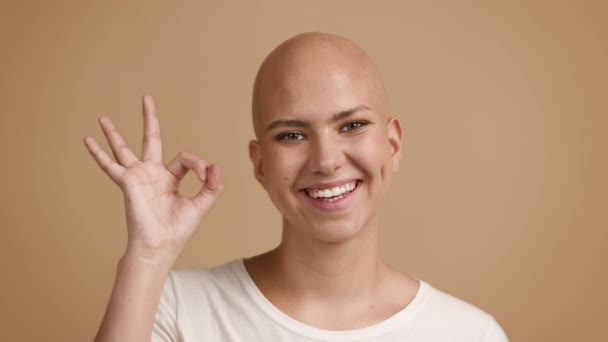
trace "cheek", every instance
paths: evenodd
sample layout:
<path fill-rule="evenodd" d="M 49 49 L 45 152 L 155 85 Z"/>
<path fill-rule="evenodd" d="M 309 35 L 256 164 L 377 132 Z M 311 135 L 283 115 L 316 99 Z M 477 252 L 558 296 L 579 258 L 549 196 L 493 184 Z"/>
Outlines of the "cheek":
<path fill-rule="evenodd" d="M 372 186 L 371 190 L 376 191 L 385 187 L 387 182 L 390 182 L 392 174 L 392 164 L 390 150 L 390 145 L 387 138 L 379 133 L 377 134 L 368 136 L 368 138 L 359 142 L 356 149 L 351 150 L 351 157 L 354 163 L 368 176 Z"/>
<path fill-rule="evenodd" d="M 370 135 L 370 136 L 359 144 L 359 147 L 355 153 L 358 159 L 362 165 L 366 165 L 366 168 L 371 170 L 373 169 L 377 170 L 385 166 L 385 165 L 390 159 L 390 145 L 387 140 L 386 137 L 381 134 Z"/>
<path fill-rule="evenodd" d="M 297 176 L 297 168 L 299 161 L 296 159 L 299 154 L 291 151 L 286 151 L 283 149 L 275 149 L 269 151 L 265 156 L 265 160 L 263 161 L 264 167 L 264 172 L 266 176 L 268 185 L 272 187 L 289 185 L 292 184 Z"/>

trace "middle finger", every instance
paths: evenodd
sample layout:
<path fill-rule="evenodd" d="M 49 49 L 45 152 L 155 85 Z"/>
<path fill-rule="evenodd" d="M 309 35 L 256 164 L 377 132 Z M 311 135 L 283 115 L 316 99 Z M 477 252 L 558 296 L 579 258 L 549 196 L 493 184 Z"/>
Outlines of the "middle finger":
<path fill-rule="evenodd" d="M 116 160 L 120 164 L 126 167 L 130 167 L 139 162 L 137 158 L 127 145 L 126 143 L 117 130 L 110 119 L 106 116 L 102 116 L 99 120 L 103 132 L 106 137 L 109 144 Z"/>

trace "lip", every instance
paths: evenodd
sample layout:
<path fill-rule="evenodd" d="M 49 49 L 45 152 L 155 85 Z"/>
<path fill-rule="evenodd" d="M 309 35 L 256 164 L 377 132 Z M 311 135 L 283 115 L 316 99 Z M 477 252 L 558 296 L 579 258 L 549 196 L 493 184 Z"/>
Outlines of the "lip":
<path fill-rule="evenodd" d="M 359 179 L 350 179 L 352 180 L 334 182 L 330 183 L 315 184 L 299 191 L 300 195 L 315 208 L 325 211 L 333 211 L 342 210 L 348 208 L 354 200 L 357 193 L 363 183 L 363 181 Z M 325 189 L 353 182 L 356 181 L 356 186 L 354 190 L 348 193 L 341 195 L 342 197 L 336 200 L 330 202 L 322 199 L 312 197 L 308 195 L 306 190 Z"/>

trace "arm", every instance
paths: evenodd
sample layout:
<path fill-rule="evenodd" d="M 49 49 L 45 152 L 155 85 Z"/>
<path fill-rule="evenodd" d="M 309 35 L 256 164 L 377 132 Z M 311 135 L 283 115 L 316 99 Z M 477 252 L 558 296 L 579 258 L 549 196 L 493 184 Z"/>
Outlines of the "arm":
<path fill-rule="evenodd" d="M 150 341 L 154 319 L 165 280 L 171 267 L 170 263 L 160 261 L 156 263 L 135 257 L 124 256 L 118 264 L 115 282 L 106 312 L 96 337 L 95 342 L 108 341 Z"/>
<path fill-rule="evenodd" d="M 209 165 L 203 160 L 189 153 L 181 153 L 169 164 L 163 166 L 160 130 L 155 106 L 151 97 L 147 96 L 143 98 L 144 136 L 142 156 L 139 160 L 126 144 L 108 117 L 100 117 L 100 124 L 116 160 L 112 160 L 99 146 L 95 139 L 88 137 L 84 139 L 86 147 L 100 167 L 123 191 L 128 233 L 128 242 L 126 252 L 118 264 L 116 278 L 108 307 L 95 341 L 150 341 L 154 318 L 164 283 L 173 264 L 194 232 L 200 222 L 222 191 L 219 166 Z M 191 169 L 203 184 L 199 193 L 189 199 L 178 194 L 180 181 Z"/>

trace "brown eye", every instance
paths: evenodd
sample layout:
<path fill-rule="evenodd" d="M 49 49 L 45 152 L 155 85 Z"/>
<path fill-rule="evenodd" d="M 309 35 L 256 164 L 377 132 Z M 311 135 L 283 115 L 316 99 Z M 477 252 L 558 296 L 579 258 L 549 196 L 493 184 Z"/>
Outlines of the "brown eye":
<path fill-rule="evenodd" d="M 346 132 L 358 129 L 368 124 L 367 122 L 359 121 L 355 121 L 347 123 L 341 127 L 340 131 L 342 132 Z"/>
<path fill-rule="evenodd" d="M 296 132 L 289 132 L 281 134 L 277 137 L 277 140 L 282 141 L 291 141 L 304 140 L 304 135 L 300 133 Z"/>

